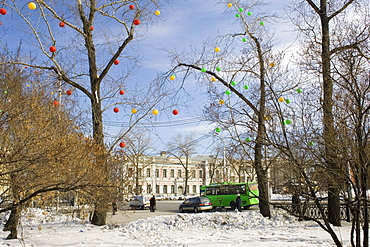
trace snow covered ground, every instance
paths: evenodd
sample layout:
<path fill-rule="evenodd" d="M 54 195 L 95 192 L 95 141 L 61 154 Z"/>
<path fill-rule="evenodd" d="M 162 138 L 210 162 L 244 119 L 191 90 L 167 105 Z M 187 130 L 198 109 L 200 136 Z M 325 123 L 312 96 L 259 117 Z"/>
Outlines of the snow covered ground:
<path fill-rule="evenodd" d="M 217 212 L 193 214 L 179 214 L 151 217 L 119 225 L 105 226 L 94 226 L 78 219 L 72 219 L 65 216 L 34 209 L 23 215 L 19 235 L 22 240 L 4 240 L 9 232 L 1 232 L 0 246 L 10 246 L 45 247 L 56 246 L 60 247 L 75 246 L 92 246 L 106 247 L 133 246 L 174 246 L 178 247 L 189 246 L 210 246 L 214 247 L 239 246 L 272 246 L 276 247 L 299 246 L 334 246 L 333 242 L 328 234 L 313 222 L 305 221 L 299 221 L 281 211 L 273 211 L 274 215 L 271 219 L 264 218 L 256 211 L 230 212 Z M 350 228 L 348 223 L 344 222 L 345 226 L 340 228 L 335 228 L 343 242 L 345 246 L 349 246 L 349 234 Z"/>

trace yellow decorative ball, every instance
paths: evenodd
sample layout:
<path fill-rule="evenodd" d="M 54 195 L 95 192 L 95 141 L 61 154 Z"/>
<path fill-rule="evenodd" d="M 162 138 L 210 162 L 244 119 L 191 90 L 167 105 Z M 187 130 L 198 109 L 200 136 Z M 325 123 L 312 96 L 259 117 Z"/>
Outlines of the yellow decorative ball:
<path fill-rule="evenodd" d="M 170 81 L 171 79 L 172 81 L 176 79 L 176 76 L 175 75 L 171 75 L 170 77 Z"/>
<path fill-rule="evenodd" d="M 34 2 L 32 2 L 28 3 L 28 5 L 29 9 L 34 10 L 35 10 L 37 6 L 36 5 Z"/>
<path fill-rule="evenodd" d="M 219 100 L 219 104 L 222 105 L 225 103 L 224 100 Z"/>
<path fill-rule="evenodd" d="M 155 10 L 155 15 L 158 16 L 162 13 L 158 10 L 156 12 Z"/>
<path fill-rule="evenodd" d="M 270 65 L 270 67 L 274 67 L 276 65 L 272 62 L 268 65 Z"/>
<path fill-rule="evenodd" d="M 134 108 L 130 111 L 134 114 L 137 113 L 137 109 Z"/>
<path fill-rule="evenodd" d="M 214 50 L 215 52 L 219 52 L 220 51 L 220 47 L 216 47 Z"/>
<path fill-rule="evenodd" d="M 233 6 L 232 3 L 228 3 L 227 6 L 228 7 L 232 7 Z"/>
<path fill-rule="evenodd" d="M 156 109 L 155 108 L 152 112 L 153 115 L 158 115 L 159 111 Z"/>
<path fill-rule="evenodd" d="M 214 77 L 212 77 L 211 80 L 213 82 L 217 81 L 218 80 Z"/>
<path fill-rule="evenodd" d="M 277 100 L 280 102 L 284 102 L 284 98 L 282 97 L 281 97 Z"/>

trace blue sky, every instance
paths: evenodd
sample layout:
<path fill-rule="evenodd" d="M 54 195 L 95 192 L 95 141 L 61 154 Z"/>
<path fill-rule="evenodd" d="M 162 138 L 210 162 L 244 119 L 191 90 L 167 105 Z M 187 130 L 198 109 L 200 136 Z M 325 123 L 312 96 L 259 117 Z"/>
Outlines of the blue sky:
<path fill-rule="evenodd" d="M 188 51 L 190 46 L 201 49 L 205 41 L 214 39 L 218 36 L 232 32 L 240 32 L 239 26 L 235 21 L 235 13 L 225 13 L 228 9 L 226 3 L 222 4 L 216 4 L 217 1 L 209 1 L 189 0 L 187 1 L 175 1 L 171 8 L 166 8 L 162 10 L 160 20 L 150 28 L 146 37 L 140 44 L 140 49 L 139 53 L 146 58 L 143 62 L 140 74 L 150 75 L 155 76 L 158 71 L 166 71 L 172 67 L 165 48 L 179 53 Z M 181 113 L 177 116 L 170 116 L 170 122 L 175 121 L 173 125 L 154 129 L 152 136 L 159 150 L 165 150 L 165 143 L 178 133 L 184 135 L 194 132 L 196 139 L 201 138 L 205 135 L 209 137 L 200 142 L 197 149 L 199 154 L 210 154 L 215 140 L 211 136 L 214 132 L 216 125 L 209 122 L 195 122 L 191 124 L 183 124 L 177 125 L 178 121 L 188 122 L 188 118 L 193 118 L 201 116 L 203 106 L 207 99 L 206 95 L 200 91 L 195 81 L 187 80 L 186 85 L 187 90 L 194 99 L 187 109 L 179 109 Z M 280 35 L 276 37 L 280 42 L 276 49 L 282 49 L 287 47 L 292 38 L 287 31 L 289 26 L 282 23 L 270 23 L 266 20 L 265 27 L 270 28 Z M 267 12 L 271 10 L 276 11 L 280 14 L 284 14 L 283 5 L 288 3 L 284 0 L 274 0 L 272 4 L 263 7 L 263 9 L 252 11 L 262 11 Z M 160 121 L 167 121 L 165 118 Z"/>
<path fill-rule="evenodd" d="M 161 9 L 161 15 L 154 18 L 155 22 L 149 26 L 144 23 L 136 27 L 138 34 L 144 33 L 139 39 L 137 56 L 142 57 L 141 66 L 136 75 L 132 76 L 130 80 L 140 83 L 154 79 L 158 73 L 169 71 L 173 65 L 169 59 L 167 50 L 179 53 L 190 51 L 190 46 L 201 49 L 204 42 L 214 40 L 217 36 L 233 32 L 240 32 L 239 26 L 236 22 L 235 12 L 227 12 L 227 3 L 216 4 L 220 1 L 208 0 L 204 1 L 198 0 L 175 0 L 172 4 Z M 177 107 L 180 112 L 177 116 L 169 114 L 158 117 L 156 127 L 151 130 L 151 136 L 157 152 L 166 149 L 166 143 L 174 136 L 179 133 L 185 135 L 194 132 L 197 139 L 214 134 L 215 124 L 200 121 L 204 103 L 208 100 L 206 95 L 194 80 L 188 79 L 185 83 L 185 89 L 193 99 L 184 106 Z M 271 23 L 266 19 L 264 27 L 274 30 L 278 34 L 276 38 L 282 42 L 275 49 L 284 49 L 292 38 L 287 31 L 289 27 L 285 24 L 275 22 Z M 10 46 L 19 44 L 11 41 L 19 40 L 20 35 L 8 30 L 17 24 L 10 10 L 8 15 L 0 17 L 0 21 L 4 24 L 1 28 L 7 29 L 5 42 Z M 287 4 L 287 0 L 272 0 L 270 4 L 259 9 L 253 9 L 254 12 L 267 12 L 274 11 L 280 14 L 284 14 L 283 5 Z M 199 154 L 211 154 L 214 138 L 208 137 L 199 143 L 197 150 Z M 109 135 L 114 135 L 117 130 L 108 125 L 106 129 Z M 65 36 L 57 38 L 67 39 L 68 29 L 57 29 Z M 36 12 L 28 11 L 32 18 L 37 18 Z M 109 120 L 114 122 L 118 119 L 114 117 Z M 174 83 L 178 83 L 182 79 L 178 78 Z M 25 6 L 29 1 L 24 1 Z M 36 48 L 27 47 L 31 50 Z"/>

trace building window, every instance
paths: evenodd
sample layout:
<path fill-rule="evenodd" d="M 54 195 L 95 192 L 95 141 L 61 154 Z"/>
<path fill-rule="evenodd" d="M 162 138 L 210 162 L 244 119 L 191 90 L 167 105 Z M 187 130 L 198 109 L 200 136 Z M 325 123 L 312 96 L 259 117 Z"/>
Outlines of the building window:
<path fill-rule="evenodd" d="M 189 193 L 190 193 L 190 186 L 188 184 L 186 187 L 186 192 Z"/>
<path fill-rule="evenodd" d="M 149 168 L 148 167 L 146 173 L 147 177 L 151 177 L 151 169 Z"/>
<path fill-rule="evenodd" d="M 178 170 L 178 177 L 181 178 L 182 178 L 182 171 L 180 170 Z"/>
<path fill-rule="evenodd" d="M 149 183 L 147 186 L 147 193 L 152 193 L 152 187 Z"/>
<path fill-rule="evenodd" d="M 171 193 L 174 194 L 175 194 L 175 185 L 171 185 Z"/>
<path fill-rule="evenodd" d="M 156 169 L 156 177 L 159 178 L 159 169 Z"/>
<path fill-rule="evenodd" d="M 163 188 L 163 193 L 165 194 L 169 193 L 167 191 L 167 185 L 164 185 Z"/>
<path fill-rule="evenodd" d="M 196 185 L 193 185 L 193 193 L 196 194 L 197 192 L 197 190 Z"/>
<path fill-rule="evenodd" d="M 140 168 L 138 168 L 138 177 L 141 178 L 142 178 L 142 169 Z"/>
<path fill-rule="evenodd" d="M 160 190 L 159 185 L 156 185 L 156 193 L 159 194 L 160 192 Z"/>
<path fill-rule="evenodd" d="M 199 179 L 203 179 L 203 171 L 201 170 L 199 170 Z"/>
<path fill-rule="evenodd" d="M 133 169 L 132 168 L 128 168 L 128 177 L 132 177 L 133 173 Z"/>
<path fill-rule="evenodd" d="M 196 177 L 196 170 L 192 170 L 192 178 L 195 179 Z"/>
<path fill-rule="evenodd" d="M 163 169 L 163 177 L 166 178 L 167 178 L 167 169 Z"/>
<path fill-rule="evenodd" d="M 173 178 L 174 178 L 174 169 L 171 169 L 170 172 L 170 177 Z"/>

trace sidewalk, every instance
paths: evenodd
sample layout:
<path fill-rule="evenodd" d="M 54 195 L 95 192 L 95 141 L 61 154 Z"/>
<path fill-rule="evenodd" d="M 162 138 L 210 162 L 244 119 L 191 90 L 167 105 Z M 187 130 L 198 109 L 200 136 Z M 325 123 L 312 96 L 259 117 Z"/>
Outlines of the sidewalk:
<path fill-rule="evenodd" d="M 131 222 L 140 219 L 162 215 L 172 215 L 176 213 L 171 212 L 161 212 L 157 211 L 155 212 L 151 212 L 148 210 L 129 210 L 123 211 L 119 210 L 115 215 L 112 215 L 112 213 L 108 213 L 107 218 L 107 224 L 119 224 Z"/>

